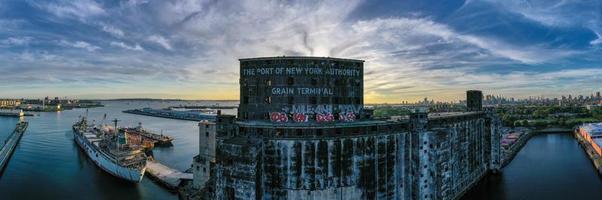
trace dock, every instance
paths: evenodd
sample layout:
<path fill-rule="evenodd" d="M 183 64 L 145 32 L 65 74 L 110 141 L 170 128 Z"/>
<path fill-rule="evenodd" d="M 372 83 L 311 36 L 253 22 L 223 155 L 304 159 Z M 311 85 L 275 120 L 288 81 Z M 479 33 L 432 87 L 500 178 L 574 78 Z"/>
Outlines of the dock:
<path fill-rule="evenodd" d="M 184 179 L 185 180 L 193 180 L 193 173 L 185 173 L 168 167 L 154 160 L 148 160 L 146 167 L 146 173 L 149 177 L 163 186 L 173 191 L 176 191 Z"/>
<path fill-rule="evenodd" d="M 26 122 L 22 121 L 22 122 L 17 123 L 16 128 L 2 144 L 2 148 L 0 150 L 0 171 L 1 173 L 10 159 L 23 134 L 24 134 L 28 126 L 28 122 Z"/>
<path fill-rule="evenodd" d="M 19 117 L 28 116 L 32 116 L 34 115 L 30 113 L 26 113 L 22 111 L 0 111 L 0 116 L 7 117 Z"/>
<path fill-rule="evenodd" d="M 171 109 L 169 110 L 177 109 L 236 109 L 239 107 L 237 106 L 223 106 L 216 105 L 212 106 L 172 106 L 167 109 Z"/>

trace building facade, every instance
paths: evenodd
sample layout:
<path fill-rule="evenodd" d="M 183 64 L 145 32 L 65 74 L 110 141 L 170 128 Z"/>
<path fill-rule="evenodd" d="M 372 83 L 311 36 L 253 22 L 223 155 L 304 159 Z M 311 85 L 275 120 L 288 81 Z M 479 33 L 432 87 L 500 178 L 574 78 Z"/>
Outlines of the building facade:
<path fill-rule="evenodd" d="M 482 109 L 482 105 L 483 95 L 481 91 L 477 90 L 470 90 L 466 93 L 467 95 L 467 99 L 466 97 L 467 105 L 467 110 L 470 111 L 481 111 Z"/>
<path fill-rule="evenodd" d="M 272 57 L 241 59 L 240 102 L 238 117 L 223 115 L 217 117 L 215 133 L 216 138 L 215 163 L 209 171 L 214 171 L 202 187 L 211 189 L 211 198 L 218 199 L 456 199 L 490 170 L 494 170 L 499 158 L 493 155 L 495 139 L 499 144 L 499 133 L 493 115 L 481 111 L 438 114 L 430 114 L 417 109 L 407 120 L 393 121 L 373 120 L 370 111 L 363 108 L 363 61 L 346 59 L 315 57 Z"/>
<path fill-rule="evenodd" d="M 13 99 L 0 99 L 0 108 L 13 108 L 17 107 L 21 104 L 21 100 Z"/>

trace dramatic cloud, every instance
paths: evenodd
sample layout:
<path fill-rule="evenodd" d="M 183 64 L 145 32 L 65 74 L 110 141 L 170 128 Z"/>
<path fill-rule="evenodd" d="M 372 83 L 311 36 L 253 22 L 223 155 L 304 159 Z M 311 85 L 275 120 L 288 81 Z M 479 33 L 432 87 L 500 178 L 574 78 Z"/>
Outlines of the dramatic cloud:
<path fill-rule="evenodd" d="M 0 30 L 0 59 L 8 61 L 0 65 L 0 72 L 16 77 L 6 84 L 19 85 L 32 84 L 32 92 L 43 96 L 36 87 L 53 87 L 56 92 L 65 84 L 79 83 L 80 87 L 69 90 L 66 95 L 87 94 L 93 88 L 110 97 L 110 88 L 118 88 L 125 93 L 134 92 L 184 98 L 218 98 L 237 99 L 238 59 L 245 57 L 294 55 L 343 57 L 365 60 L 365 92 L 367 102 L 395 102 L 420 99 L 426 96 L 439 100 L 460 99 L 465 89 L 482 89 L 489 93 L 517 96 L 542 95 L 557 95 L 565 93 L 589 93 L 600 87 L 602 61 L 600 3 L 596 1 L 465 1 L 442 4 L 427 1 L 410 2 L 346 0 L 270 1 L 238 0 L 211 1 L 195 0 L 156 1 L 136 0 L 109 2 L 86 0 L 24 1 L 11 0 L 0 7 L 0 25 L 7 28 Z M 45 75 L 34 78 L 32 73 Z M 27 77 L 28 83 L 19 82 Z"/>

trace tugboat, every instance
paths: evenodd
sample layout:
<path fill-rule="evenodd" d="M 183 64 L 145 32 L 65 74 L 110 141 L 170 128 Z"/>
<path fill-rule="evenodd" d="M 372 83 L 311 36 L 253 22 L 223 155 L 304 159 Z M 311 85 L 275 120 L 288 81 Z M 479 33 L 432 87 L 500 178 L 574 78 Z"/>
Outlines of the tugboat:
<path fill-rule="evenodd" d="M 147 156 L 145 155 L 142 147 L 136 145 L 128 144 L 127 137 L 127 133 L 122 131 L 118 131 L 117 125 L 118 119 L 113 120 L 116 126 L 112 127 L 105 125 L 97 126 L 88 124 L 86 117 L 82 117 L 81 121 L 78 122 L 73 125 L 74 139 L 77 144 L 98 167 L 110 174 L 119 178 L 136 183 L 142 181 L 146 168 Z"/>

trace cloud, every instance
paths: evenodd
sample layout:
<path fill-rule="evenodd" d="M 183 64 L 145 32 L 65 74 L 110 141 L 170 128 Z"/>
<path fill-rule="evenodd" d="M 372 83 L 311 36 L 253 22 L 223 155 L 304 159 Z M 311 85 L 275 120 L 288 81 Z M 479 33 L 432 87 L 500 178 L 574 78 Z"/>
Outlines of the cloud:
<path fill-rule="evenodd" d="M 602 11 L 601 13 L 602 3 L 595 1 L 553 0 L 532 0 L 528 1 L 520 0 L 508 0 L 502 1 L 486 0 L 493 4 L 497 5 L 504 10 L 521 15 L 525 18 L 546 26 L 565 28 L 584 28 L 589 29 L 599 37 L 589 42 L 593 45 L 600 43 L 600 30 L 602 30 Z"/>
<path fill-rule="evenodd" d="M 56 16 L 64 18 L 76 18 L 82 20 L 91 17 L 106 14 L 106 12 L 102 5 L 93 0 L 61 0 L 53 2 L 27 1 L 33 6 L 45 10 L 50 13 Z"/>
<path fill-rule="evenodd" d="M 0 46 L 22 46 L 27 45 L 31 42 L 32 38 L 33 37 L 9 37 L 6 39 L 0 40 Z"/>
<path fill-rule="evenodd" d="M 172 47 L 167 39 L 161 36 L 157 35 L 152 35 L 147 38 L 148 41 L 153 42 L 157 44 L 158 44 L 164 48 L 168 50 L 172 50 Z"/>
<path fill-rule="evenodd" d="M 60 46 L 71 47 L 77 48 L 84 49 L 90 52 L 93 52 L 101 48 L 99 47 L 83 41 L 70 42 L 65 40 L 61 40 L 58 42 Z"/>
<path fill-rule="evenodd" d="M 114 41 L 109 44 L 112 46 L 114 46 L 129 50 L 140 51 L 144 51 L 144 49 L 138 44 L 136 44 L 132 46 L 126 44 L 122 42 L 114 42 Z"/>
<path fill-rule="evenodd" d="M 114 36 L 119 37 L 124 37 L 124 32 L 120 29 L 107 24 L 101 23 L 100 26 L 101 26 L 103 31 L 108 33 Z"/>

